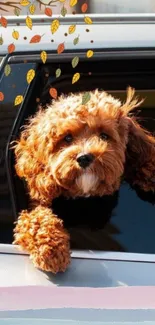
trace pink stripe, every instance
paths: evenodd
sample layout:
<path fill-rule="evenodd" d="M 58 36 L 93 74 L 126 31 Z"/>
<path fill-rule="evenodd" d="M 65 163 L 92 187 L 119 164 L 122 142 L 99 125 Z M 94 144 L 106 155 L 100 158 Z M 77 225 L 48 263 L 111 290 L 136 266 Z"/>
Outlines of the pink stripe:
<path fill-rule="evenodd" d="M 10 287 L 0 288 L 0 310 L 18 310 L 35 309 L 58 308 L 82 308 L 105 309 L 155 309 L 155 287 L 127 287 L 105 288 L 83 288 L 61 287 L 29 286 L 27 287 Z"/>

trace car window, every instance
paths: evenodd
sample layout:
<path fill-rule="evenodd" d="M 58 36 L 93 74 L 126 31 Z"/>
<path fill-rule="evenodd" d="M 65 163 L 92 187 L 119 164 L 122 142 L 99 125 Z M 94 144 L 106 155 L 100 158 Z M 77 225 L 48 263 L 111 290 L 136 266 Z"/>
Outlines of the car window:
<path fill-rule="evenodd" d="M 48 63 L 43 65 L 40 61 L 40 56 L 36 54 L 35 63 L 27 62 L 24 58 L 20 61 L 17 56 L 17 63 L 14 64 L 15 56 L 10 66 L 12 72 L 8 78 L 4 73 L 1 86 L 1 91 L 7 94 L 9 89 L 9 97 L 5 96 L 4 100 L 1 105 L 0 116 L 3 126 L 0 130 L 1 140 L 1 174 L 0 193 L 2 199 L 0 203 L 1 215 L 3 220 L 14 221 L 17 217 L 20 211 L 28 207 L 29 201 L 26 185 L 24 181 L 15 176 L 13 152 L 8 149 L 11 141 L 15 139 L 19 134 L 22 126 L 29 116 L 33 115 L 38 109 L 38 104 L 42 104 L 44 108 L 52 99 L 49 91 L 53 86 L 57 91 L 58 95 L 65 93 L 80 91 L 89 91 L 96 88 L 103 89 L 124 100 L 126 95 L 126 88 L 129 84 L 137 89 L 137 95 L 145 98 L 140 114 L 143 125 L 151 131 L 155 131 L 155 113 L 154 109 L 155 105 L 154 74 L 152 67 L 154 63 L 154 59 L 136 59 L 104 60 L 100 55 L 100 59 L 91 61 L 85 60 L 80 60 L 78 67 L 75 67 L 75 73 L 78 71 L 81 75 L 79 82 L 72 85 L 71 82 L 73 73 L 70 58 L 60 62 L 59 59 L 54 61 L 49 57 Z M 59 216 L 65 219 L 65 224 L 71 234 L 71 247 L 78 249 L 93 249 L 111 251 L 123 251 L 141 253 L 155 253 L 155 243 L 154 239 L 155 219 L 154 215 L 155 209 L 151 194 L 146 195 L 130 188 L 128 184 L 123 183 L 118 193 L 113 196 L 95 200 L 85 201 L 81 200 L 77 201 L 72 205 L 72 201 L 61 199 L 53 201 L 53 209 Z M 3 224 L 0 235 L 1 242 L 11 242 L 12 237 L 10 237 L 11 229 Z M 28 86 L 25 77 L 28 70 L 35 70 L 36 76 L 33 83 Z M 15 106 L 15 98 L 19 95 L 24 97 L 24 101 Z M 58 68 L 64 73 L 58 78 L 56 77 L 55 72 Z M 79 223 L 83 223 L 83 228 L 79 228 Z M 67 222 L 69 217 L 72 222 Z"/>

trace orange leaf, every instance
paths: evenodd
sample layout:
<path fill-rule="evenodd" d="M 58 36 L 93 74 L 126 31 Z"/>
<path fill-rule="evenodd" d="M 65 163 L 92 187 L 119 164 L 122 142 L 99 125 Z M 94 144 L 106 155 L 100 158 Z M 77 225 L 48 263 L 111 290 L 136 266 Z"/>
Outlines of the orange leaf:
<path fill-rule="evenodd" d="M 63 52 L 65 48 L 64 43 L 60 43 L 57 48 L 57 53 L 60 54 Z"/>
<path fill-rule="evenodd" d="M 5 28 L 7 27 L 7 19 L 5 17 L 1 16 L 0 21 L 1 25 Z"/>
<path fill-rule="evenodd" d="M 4 100 L 4 96 L 3 92 L 0 92 L 0 101 L 3 101 Z"/>
<path fill-rule="evenodd" d="M 15 48 L 15 46 L 12 42 L 9 46 L 8 44 L 8 53 L 10 53 L 14 52 Z"/>
<path fill-rule="evenodd" d="M 57 91 L 56 88 L 51 88 L 50 87 L 49 92 L 52 98 L 53 97 L 55 99 L 56 99 L 58 94 L 57 95 Z"/>
<path fill-rule="evenodd" d="M 39 43 L 41 39 L 42 36 L 38 35 L 35 35 L 31 38 L 30 43 Z"/>
<path fill-rule="evenodd" d="M 44 11 L 45 15 L 46 15 L 50 17 L 52 16 L 52 9 L 50 8 L 45 8 L 45 13 Z"/>
<path fill-rule="evenodd" d="M 88 7 L 87 3 L 83 3 L 81 7 L 82 14 L 83 13 L 85 13 L 87 11 Z"/>

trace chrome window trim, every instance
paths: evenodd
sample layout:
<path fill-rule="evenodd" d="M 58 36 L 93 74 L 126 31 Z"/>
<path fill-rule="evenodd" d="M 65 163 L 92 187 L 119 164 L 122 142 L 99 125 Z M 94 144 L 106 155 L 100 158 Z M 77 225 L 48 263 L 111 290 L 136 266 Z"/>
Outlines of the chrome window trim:
<path fill-rule="evenodd" d="M 72 258 L 77 259 L 99 260 L 120 261 L 125 262 L 123 261 L 132 262 L 154 263 L 155 263 L 155 254 L 142 254 L 138 253 L 118 252 L 102 251 L 82 250 L 73 250 L 71 254 Z M 18 246 L 14 245 L 4 244 L 0 244 L 0 255 L 2 254 L 6 254 L 23 255 L 28 256 L 29 254 L 21 250 L 19 250 Z"/>
<path fill-rule="evenodd" d="M 97 50 L 91 60 L 106 59 L 118 59 L 122 58 L 125 59 L 125 58 L 129 59 L 130 57 L 135 58 L 139 57 L 142 58 L 155 58 L 155 49 L 148 49 L 150 50 L 140 49 L 136 50 L 131 48 L 131 50 L 123 50 L 123 48 L 120 50 L 115 50 L 111 49 L 111 51 L 103 50 Z M 49 53 L 48 56 L 48 62 L 49 64 L 50 60 L 53 62 L 57 62 L 59 59 L 59 62 L 68 62 L 73 58 L 73 54 L 75 55 L 74 56 L 78 55 L 78 57 L 82 60 L 86 59 L 86 55 L 84 50 L 82 51 L 74 51 L 74 53 L 70 51 L 63 53 L 59 56 L 55 53 Z M 25 58 L 25 54 L 19 54 L 15 55 L 12 55 L 8 60 L 9 63 L 21 63 L 23 62 Z M 41 54 L 32 54 L 26 53 L 26 58 L 27 62 L 41 62 L 40 55 Z"/>
<path fill-rule="evenodd" d="M 1 56 L 0 54 L 0 69 L 3 64 L 5 59 L 5 56 Z"/>
<path fill-rule="evenodd" d="M 116 24 L 129 23 L 138 23 L 136 24 L 142 23 L 146 23 L 144 24 L 150 23 L 154 24 L 155 22 L 155 13 L 151 14 L 152 13 L 147 13 L 145 14 L 87 14 L 87 16 L 91 17 L 93 21 L 93 24 L 97 24 L 112 23 Z M 41 20 L 44 19 L 44 24 L 51 24 L 52 20 L 57 19 L 55 18 L 59 19 L 60 23 L 60 24 L 69 25 L 73 23 L 79 24 L 79 25 L 83 24 L 87 25 L 84 22 L 84 18 L 86 15 L 81 14 L 77 14 L 75 15 L 67 15 L 64 17 L 60 17 L 60 15 L 54 15 L 53 14 L 52 19 L 44 15 L 31 15 L 29 16 L 33 18 L 33 24 L 40 22 L 42 23 Z M 21 15 L 23 16 L 7 16 L 8 24 L 9 25 L 11 25 L 18 22 L 25 25 L 25 20 L 27 16 L 25 15 Z"/>

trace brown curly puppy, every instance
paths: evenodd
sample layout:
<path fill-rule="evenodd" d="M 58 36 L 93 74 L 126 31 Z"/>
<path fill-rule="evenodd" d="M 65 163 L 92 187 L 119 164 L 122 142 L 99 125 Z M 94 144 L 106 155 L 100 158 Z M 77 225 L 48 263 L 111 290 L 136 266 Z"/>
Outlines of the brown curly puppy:
<path fill-rule="evenodd" d="M 27 183 L 30 196 L 36 207 L 31 212 L 23 211 L 19 217 L 15 230 L 15 243 L 28 252 L 35 265 L 43 270 L 50 271 L 54 273 L 65 270 L 70 262 L 69 234 L 64 230 L 62 220 L 52 213 L 50 208 L 52 200 L 62 194 L 69 197 L 75 197 L 102 196 L 112 194 L 119 189 L 123 175 L 131 185 L 135 184 L 145 191 L 155 190 L 155 139 L 137 123 L 134 117 L 129 115 L 133 109 L 141 104 L 134 96 L 133 88 L 128 88 L 126 103 L 122 103 L 105 92 L 96 90 L 91 93 L 91 98 L 87 104 L 82 105 L 82 93 L 71 95 L 67 97 L 62 96 L 45 109 L 38 112 L 28 123 L 15 145 L 16 171 L 19 177 L 25 178 Z"/>

